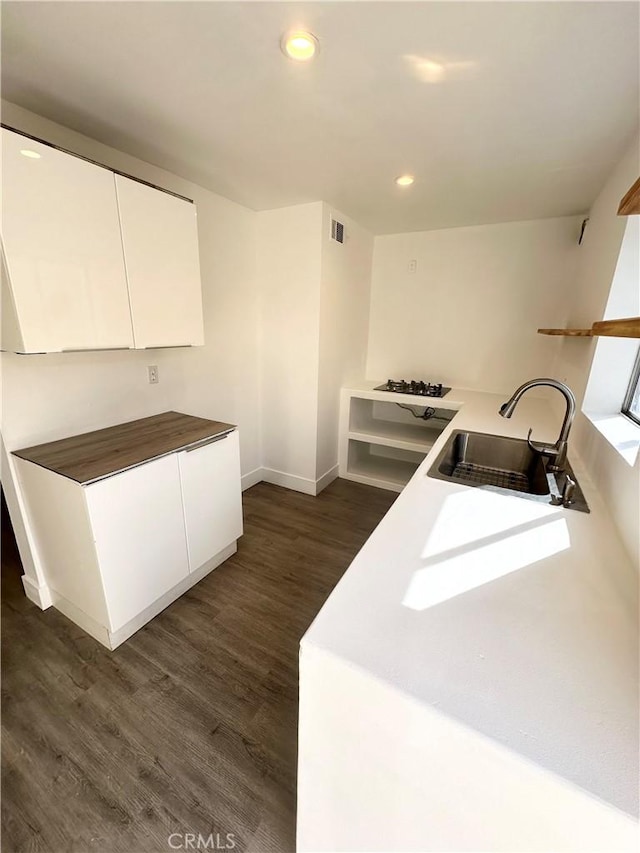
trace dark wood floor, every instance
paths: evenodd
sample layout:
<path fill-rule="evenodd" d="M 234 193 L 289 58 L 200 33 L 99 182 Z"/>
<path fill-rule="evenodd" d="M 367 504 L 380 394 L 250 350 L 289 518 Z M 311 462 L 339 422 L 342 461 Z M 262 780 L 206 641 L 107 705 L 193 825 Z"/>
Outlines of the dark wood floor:
<path fill-rule="evenodd" d="M 2 608 L 2 851 L 133 853 L 164 851 L 183 843 L 185 833 L 219 836 L 221 846 L 232 832 L 236 851 L 285 853 L 294 849 L 298 641 L 348 564 L 395 498 L 394 494 L 338 479 L 316 499 L 262 483 L 244 493 L 245 531 L 238 553 L 152 621 L 116 651 L 109 652 L 55 610 L 41 611 L 24 597 L 20 580 L 21 570 L 10 527 L 3 525 Z"/>

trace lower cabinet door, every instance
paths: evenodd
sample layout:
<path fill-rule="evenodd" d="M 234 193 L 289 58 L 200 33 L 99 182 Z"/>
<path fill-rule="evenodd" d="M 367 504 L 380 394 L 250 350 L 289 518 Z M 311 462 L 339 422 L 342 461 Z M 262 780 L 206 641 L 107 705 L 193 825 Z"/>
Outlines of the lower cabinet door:
<path fill-rule="evenodd" d="M 179 471 L 177 454 L 172 454 L 92 484 L 85 487 L 86 501 L 96 547 L 98 561 L 103 582 L 112 631 L 117 630 L 189 575 Z"/>
<path fill-rule="evenodd" d="M 242 505 L 238 430 L 210 442 L 178 453 L 189 559 L 189 571 L 194 571 L 242 535 Z"/>

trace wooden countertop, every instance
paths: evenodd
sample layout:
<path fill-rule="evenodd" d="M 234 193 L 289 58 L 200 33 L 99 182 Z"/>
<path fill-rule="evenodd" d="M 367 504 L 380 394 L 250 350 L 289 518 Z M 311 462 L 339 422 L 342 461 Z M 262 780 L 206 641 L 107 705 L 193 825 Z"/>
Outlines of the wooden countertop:
<path fill-rule="evenodd" d="M 170 411 L 157 415 L 51 442 L 13 451 L 13 455 L 32 462 L 84 485 L 117 473 L 235 429 L 234 425 Z"/>

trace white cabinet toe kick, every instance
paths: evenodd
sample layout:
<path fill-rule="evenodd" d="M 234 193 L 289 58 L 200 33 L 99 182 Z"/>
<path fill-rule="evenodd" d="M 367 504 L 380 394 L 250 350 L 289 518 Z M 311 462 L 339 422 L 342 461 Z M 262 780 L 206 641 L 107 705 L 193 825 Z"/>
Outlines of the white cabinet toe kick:
<path fill-rule="evenodd" d="M 237 541 L 222 550 L 198 569 L 190 573 L 169 590 L 116 630 L 111 630 L 92 618 L 71 601 L 51 588 L 51 595 L 53 606 L 98 641 L 111 650 L 115 649 L 221 564 L 237 552 Z"/>

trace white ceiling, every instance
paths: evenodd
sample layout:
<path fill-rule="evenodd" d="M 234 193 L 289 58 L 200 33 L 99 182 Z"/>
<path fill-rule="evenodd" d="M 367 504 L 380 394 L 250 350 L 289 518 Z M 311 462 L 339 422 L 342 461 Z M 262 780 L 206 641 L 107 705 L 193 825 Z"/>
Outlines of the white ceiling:
<path fill-rule="evenodd" d="M 300 3 L 242 2 L 3 2 L 2 7 L 2 89 L 6 99 L 121 150 L 168 169 L 256 210 L 324 199 L 377 234 L 573 214 L 586 211 L 637 126 L 639 117 L 639 10 L 637 2 L 538 2 L 530 3 L 344 2 Z M 298 64 L 285 59 L 278 48 L 282 32 L 295 25 L 311 29 L 322 47 L 313 64 Z M 396 188 L 393 178 L 408 171 L 417 177 L 411 189 Z"/>

